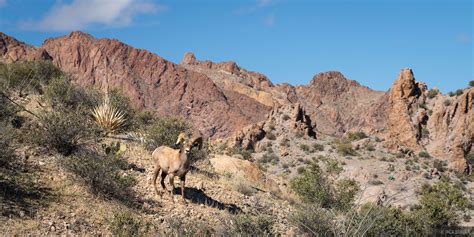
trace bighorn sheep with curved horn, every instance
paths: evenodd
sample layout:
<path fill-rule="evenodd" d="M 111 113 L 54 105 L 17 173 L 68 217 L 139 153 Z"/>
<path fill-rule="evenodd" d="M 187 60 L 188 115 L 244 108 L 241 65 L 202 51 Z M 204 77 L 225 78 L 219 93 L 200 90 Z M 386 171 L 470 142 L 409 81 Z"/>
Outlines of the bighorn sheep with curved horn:
<path fill-rule="evenodd" d="M 161 194 L 158 190 L 156 182 L 158 175 L 161 169 L 161 185 L 164 191 L 166 188 L 164 180 L 169 175 L 169 183 L 171 186 L 171 198 L 173 201 L 174 183 L 174 177 L 177 176 L 180 178 L 181 184 L 181 194 L 184 202 L 186 202 L 184 196 L 185 181 L 185 177 L 190 168 L 190 164 L 191 160 L 190 157 L 191 149 L 195 147 L 202 148 L 203 141 L 202 137 L 195 137 L 191 139 L 187 139 L 187 137 L 184 133 L 180 133 L 176 142 L 176 145 L 183 144 L 180 149 L 174 149 L 167 146 L 161 146 L 155 149 L 152 154 L 152 158 L 156 161 L 156 168 L 153 174 L 153 183 L 156 193 L 161 196 Z"/>

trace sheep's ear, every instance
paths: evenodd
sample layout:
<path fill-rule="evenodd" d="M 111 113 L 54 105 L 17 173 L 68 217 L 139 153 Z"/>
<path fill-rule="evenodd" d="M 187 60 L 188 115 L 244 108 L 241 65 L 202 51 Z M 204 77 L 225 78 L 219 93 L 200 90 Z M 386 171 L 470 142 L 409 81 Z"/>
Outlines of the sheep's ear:
<path fill-rule="evenodd" d="M 203 138 L 201 137 L 196 137 L 192 139 L 191 140 L 190 142 L 194 148 L 196 145 L 200 151 L 202 148 L 203 142 Z"/>
<path fill-rule="evenodd" d="M 187 140 L 187 137 L 185 133 L 180 133 L 178 136 L 177 140 L 175 144 L 176 145 L 178 145 L 184 143 L 185 140 Z"/>

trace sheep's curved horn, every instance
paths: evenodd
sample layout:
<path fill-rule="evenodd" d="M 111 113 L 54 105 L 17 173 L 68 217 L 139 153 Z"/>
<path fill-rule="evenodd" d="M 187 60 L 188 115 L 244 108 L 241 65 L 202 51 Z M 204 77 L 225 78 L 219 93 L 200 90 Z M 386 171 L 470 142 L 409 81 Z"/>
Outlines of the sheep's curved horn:
<path fill-rule="evenodd" d="M 203 138 L 199 136 L 200 137 L 195 137 L 190 140 L 190 145 L 191 143 L 193 147 L 197 146 L 200 151 L 202 148 L 203 142 Z"/>
<path fill-rule="evenodd" d="M 177 140 L 175 144 L 176 145 L 178 145 L 184 143 L 185 140 L 187 140 L 187 135 L 184 133 L 180 133 L 178 136 Z"/>

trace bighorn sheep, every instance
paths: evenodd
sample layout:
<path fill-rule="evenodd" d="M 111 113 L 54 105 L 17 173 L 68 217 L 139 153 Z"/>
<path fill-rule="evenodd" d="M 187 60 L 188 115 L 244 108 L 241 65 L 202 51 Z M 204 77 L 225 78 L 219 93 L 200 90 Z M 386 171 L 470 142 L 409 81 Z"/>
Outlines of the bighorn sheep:
<path fill-rule="evenodd" d="M 191 139 L 187 139 L 186 135 L 184 133 L 180 133 L 176 142 L 176 145 L 182 144 L 182 147 L 179 149 L 174 149 L 167 146 L 161 146 L 155 149 L 152 154 L 152 157 L 155 161 L 157 166 L 153 174 L 153 183 L 156 193 L 161 196 L 161 194 L 158 190 L 156 182 L 158 175 L 161 169 L 161 185 L 164 191 L 166 187 L 164 183 L 164 179 L 169 175 L 169 183 L 171 186 L 171 190 L 170 194 L 173 201 L 174 183 L 174 177 L 176 176 L 180 177 L 181 185 L 181 194 L 184 202 L 186 202 L 184 196 L 185 181 L 185 177 L 190 168 L 190 152 L 193 147 L 197 147 L 201 150 L 203 141 L 202 137 L 195 137 Z"/>

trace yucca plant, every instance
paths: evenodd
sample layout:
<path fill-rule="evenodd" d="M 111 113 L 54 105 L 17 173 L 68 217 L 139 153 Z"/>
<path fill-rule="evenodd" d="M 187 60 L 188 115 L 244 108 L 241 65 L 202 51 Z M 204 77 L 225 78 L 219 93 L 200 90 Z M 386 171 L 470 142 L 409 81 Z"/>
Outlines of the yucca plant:
<path fill-rule="evenodd" d="M 108 133 L 112 133 L 116 131 L 125 125 L 126 121 L 126 114 L 118 108 L 112 105 L 111 105 L 110 101 L 106 95 L 105 100 L 99 105 L 93 108 L 92 114 L 94 118 L 96 123 L 101 127 Z"/>

